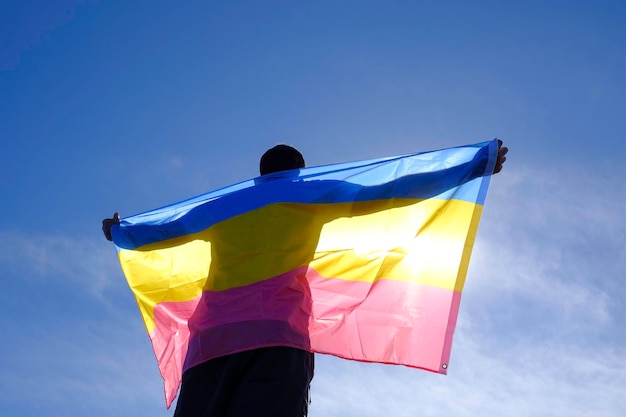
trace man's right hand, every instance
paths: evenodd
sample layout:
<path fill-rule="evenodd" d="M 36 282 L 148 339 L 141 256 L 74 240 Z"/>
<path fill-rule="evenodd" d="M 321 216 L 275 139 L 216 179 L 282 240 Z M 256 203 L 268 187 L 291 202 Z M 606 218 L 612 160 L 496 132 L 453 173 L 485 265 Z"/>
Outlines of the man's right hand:
<path fill-rule="evenodd" d="M 114 225 L 119 225 L 120 223 L 119 217 L 119 213 L 115 212 L 113 218 L 107 218 L 102 221 L 102 230 L 107 240 L 112 241 L 111 231 L 111 227 Z"/>

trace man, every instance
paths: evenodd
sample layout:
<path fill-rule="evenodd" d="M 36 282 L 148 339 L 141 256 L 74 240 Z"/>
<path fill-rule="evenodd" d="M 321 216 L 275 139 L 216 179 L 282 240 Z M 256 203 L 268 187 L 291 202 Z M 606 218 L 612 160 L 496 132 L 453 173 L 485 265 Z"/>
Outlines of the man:
<path fill-rule="evenodd" d="M 307 412 L 309 384 L 313 376 L 313 354 L 308 351 L 286 346 L 279 346 L 254 349 L 215 358 L 192 367 L 183 374 L 180 394 L 174 417 L 199 416 L 282 416 L 288 417 L 306 416 Z M 295 149 L 285 145 L 278 145 L 266 152 L 262 157 L 260 163 L 260 172 L 262 176 L 277 172 L 305 167 L 304 157 Z M 499 148 L 494 173 L 500 172 L 506 159 L 507 148 L 499 140 Z M 116 214 L 113 219 L 103 219 L 103 231 L 108 240 L 111 240 L 110 228 L 120 221 Z M 216 263 L 220 256 L 220 248 L 212 248 L 212 258 Z M 314 228 L 307 232 L 299 228 L 299 233 L 310 233 Z M 305 249 L 304 256 L 311 251 Z M 194 318 L 188 323 L 192 327 Z M 306 265 L 306 259 L 301 260 Z"/>

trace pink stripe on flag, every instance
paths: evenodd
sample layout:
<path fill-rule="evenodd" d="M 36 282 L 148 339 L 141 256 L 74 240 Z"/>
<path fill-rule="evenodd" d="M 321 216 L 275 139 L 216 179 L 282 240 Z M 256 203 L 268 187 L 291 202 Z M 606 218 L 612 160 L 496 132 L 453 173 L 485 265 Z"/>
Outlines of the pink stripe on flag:
<path fill-rule="evenodd" d="M 352 360 L 400 364 L 446 374 L 455 324 L 460 302 L 461 293 L 441 288 L 395 280 L 379 280 L 373 283 L 348 281 L 339 279 L 328 279 L 309 272 L 308 277 L 315 302 L 309 328 L 312 351 L 331 354 Z"/>

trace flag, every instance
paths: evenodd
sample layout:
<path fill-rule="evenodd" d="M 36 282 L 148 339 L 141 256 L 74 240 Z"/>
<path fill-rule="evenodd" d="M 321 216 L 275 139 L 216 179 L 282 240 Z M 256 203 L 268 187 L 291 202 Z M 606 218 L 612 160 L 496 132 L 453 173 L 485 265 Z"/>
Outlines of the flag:
<path fill-rule="evenodd" d="M 445 374 L 467 268 L 490 178 L 497 155 L 497 140 L 478 144 L 416 154 L 279 172 L 252 179 L 165 207 L 122 219 L 121 224 L 111 230 L 122 269 L 136 298 L 163 377 L 167 408 L 175 400 L 183 371 L 212 358 L 261 347 L 288 346 L 354 360 L 405 365 Z"/>

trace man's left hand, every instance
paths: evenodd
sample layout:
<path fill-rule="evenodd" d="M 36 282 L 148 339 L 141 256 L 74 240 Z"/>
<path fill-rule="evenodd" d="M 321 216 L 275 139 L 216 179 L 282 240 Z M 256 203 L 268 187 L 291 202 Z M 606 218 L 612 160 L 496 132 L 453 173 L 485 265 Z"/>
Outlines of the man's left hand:
<path fill-rule="evenodd" d="M 503 146 L 503 141 L 499 139 L 498 140 L 498 153 L 494 170 L 493 174 L 494 173 L 495 174 L 499 173 L 502 169 L 503 165 L 506 160 L 507 159 L 505 155 L 508 153 L 508 148 Z"/>

